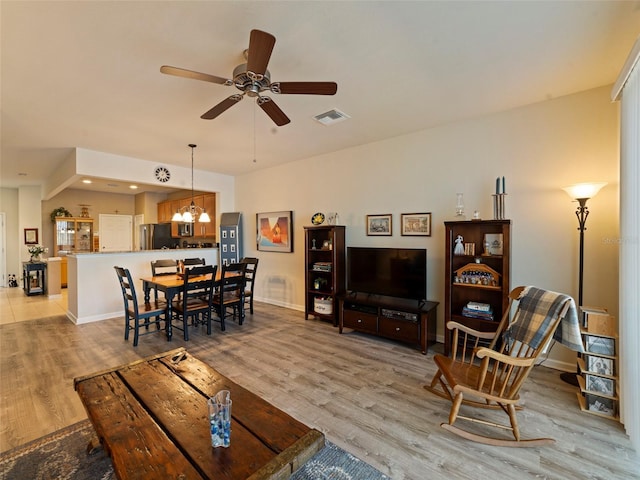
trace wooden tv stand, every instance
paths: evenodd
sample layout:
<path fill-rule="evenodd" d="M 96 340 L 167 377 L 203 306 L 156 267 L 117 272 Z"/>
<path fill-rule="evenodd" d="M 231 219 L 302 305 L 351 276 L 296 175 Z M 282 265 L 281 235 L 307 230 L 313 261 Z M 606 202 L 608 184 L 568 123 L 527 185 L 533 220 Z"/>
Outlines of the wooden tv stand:
<path fill-rule="evenodd" d="M 350 328 L 357 331 L 391 339 L 419 346 L 422 354 L 426 354 L 428 346 L 436 342 L 437 312 L 438 302 L 430 301 L 422 302 L 385 296 L 359 293 L 349 293 L 339 297 L 339 332 L 343 334 L 343 328 Z"/>

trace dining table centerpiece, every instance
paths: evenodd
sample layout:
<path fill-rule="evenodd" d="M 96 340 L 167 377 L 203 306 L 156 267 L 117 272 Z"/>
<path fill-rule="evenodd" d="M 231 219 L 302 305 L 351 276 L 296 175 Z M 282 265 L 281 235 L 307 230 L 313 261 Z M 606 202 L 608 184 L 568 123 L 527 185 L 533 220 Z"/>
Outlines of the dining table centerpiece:
<path fill-rule="evenodd" d="M 40 245 L 31 245 L 28 247 L 28 251 L 31 257 L 30 258 L 30 262 L 35 262 L 40 261 L 40 257 L 43 253 L 47 253 L 48 252 L 48 248 L 46 248 Z"/>

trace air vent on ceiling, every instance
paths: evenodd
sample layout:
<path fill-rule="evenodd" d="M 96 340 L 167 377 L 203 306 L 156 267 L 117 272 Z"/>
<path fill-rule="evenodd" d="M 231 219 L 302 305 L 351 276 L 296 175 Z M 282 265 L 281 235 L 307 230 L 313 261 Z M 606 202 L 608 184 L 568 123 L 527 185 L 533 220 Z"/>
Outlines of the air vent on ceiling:
<path fill-rule="evenodd" d="M 345 120 L 351 118 L 348 115 L 336 109 L 333 109 L 327 112 L 314 116 L 314 119 L 324 125 L 331 125 Z"/>

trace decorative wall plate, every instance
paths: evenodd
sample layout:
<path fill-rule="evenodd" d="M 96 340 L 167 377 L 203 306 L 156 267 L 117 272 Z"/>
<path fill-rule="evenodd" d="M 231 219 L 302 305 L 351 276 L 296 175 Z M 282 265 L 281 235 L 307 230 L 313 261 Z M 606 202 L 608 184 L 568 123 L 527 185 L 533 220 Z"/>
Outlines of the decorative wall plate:
<path fill-rule="evenodd" d="M 320 225 L 324 222 L 325 218 L 325 215 L 322 213 L 318 212 L 314 214 L 311 219 L 313 225 Z"/>
<path fill-rule="evenodd" d="M 164 183 L 170 180 L 170 172 L 167 168 L 163 166 L 160 166 L 155 169 L 155 176 L 158 181 Z"/>

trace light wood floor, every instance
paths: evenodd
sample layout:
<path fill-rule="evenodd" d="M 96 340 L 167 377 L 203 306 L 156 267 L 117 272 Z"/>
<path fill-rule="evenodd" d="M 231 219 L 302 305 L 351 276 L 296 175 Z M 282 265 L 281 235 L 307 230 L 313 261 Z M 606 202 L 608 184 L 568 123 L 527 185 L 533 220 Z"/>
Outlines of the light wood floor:
<path fill-rule="evenodd" d="M 518 413 L 523 437 L 551 436 L 557 439 L 555 446 L 526 449 L 513 449 L 483 446 L 463 440 L 438 427 L 448 415 L 448 403 L 421 388 L 433 376 L 432 350 L 425 356 L 407 346 L 355 333 L 340 334 L 329 323 L 304 319 L 303 313 L 260 303 L 241 327 L 230 321 L 224 334 L 216 327 L 210 338 L 201 330 L 194 331 L 188 344 L 177 337 L 169 344 L 161 334 L 142 337 L 136 349 L 123 339 L 122 319 L 114 319 L 76 326 L 61 315 L 45 317 L 57 311 L 45 297 L 26 298 L 19 289 L 0 289 L 0 312 L 3 317 L 0 327 L 0 452 L 87 418 L 73 387 L 73 378 L 182 346 L 224 374 L 305 423 L 324 432 L 328 439 L 395 479 L 587 479 L 621 479 L 640 478 L 640 461 L 619 423 L 579 412 L 574 388 L 560 381 L 558 372 L 542 366 L 535 369 L 522 392 L 525 409 Z M 23 319 L 18 312 L 20 303 L 39 304 L 44 318 Z"/>

